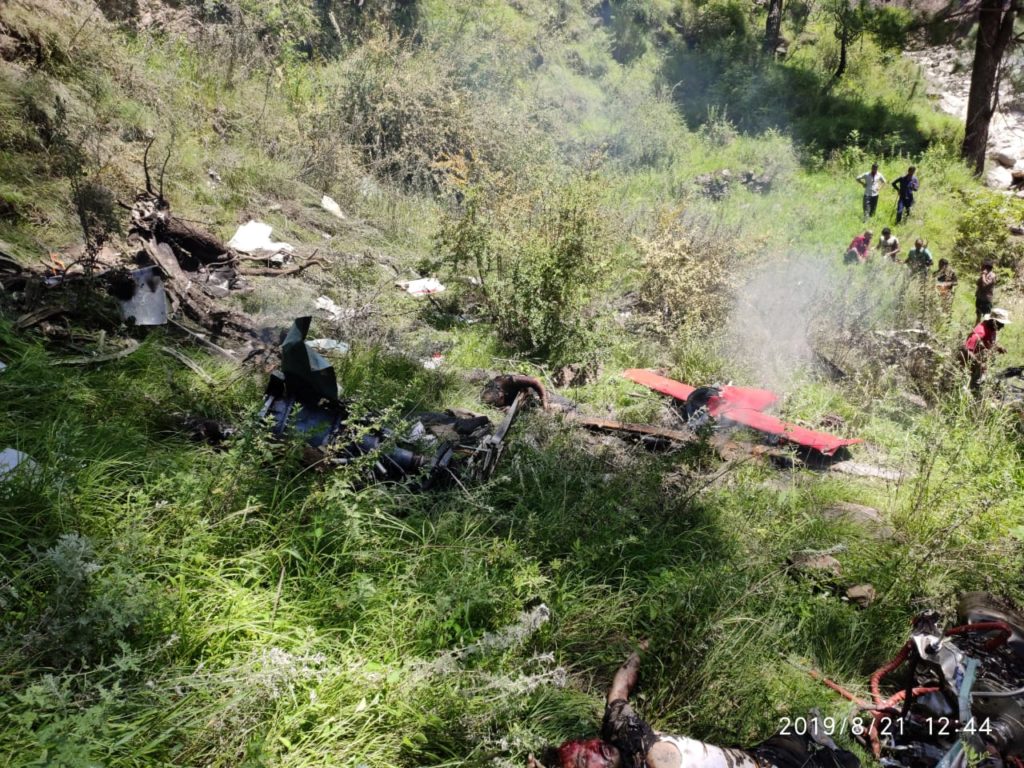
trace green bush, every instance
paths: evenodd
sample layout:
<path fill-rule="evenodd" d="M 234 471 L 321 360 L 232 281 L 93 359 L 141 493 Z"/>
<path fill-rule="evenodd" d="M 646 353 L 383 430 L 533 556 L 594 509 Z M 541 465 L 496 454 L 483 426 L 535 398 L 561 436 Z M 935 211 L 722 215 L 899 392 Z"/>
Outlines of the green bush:
<path fill-rule="evenodd" d="M 437 252 L 445 269 L 455 280 L 464 277 L 466 270 L 473 270 L 483 307 L 503 341 L 523 353 L 554 364 L 590 359 L 594 351 L 594 337 L 587 309 L 605 269 L 611 243 L 597 199 L 597 190 L 593 180 L 583 177 L 555 190 L 550 196 L 499 198 L 487 206 L 479 191 L 472 192 L 462 212 L 444 223 L 437 239 Z"/>
<path fill-rule="evenodd" d="M 982 191 L 965 198 L 962 214 L 958 222 L 954 247 L 957 265 L 976 271 L 984 261 L 991 260 L 1001 268 L 1016 269 L 1024 255 L 1024 242 L 1010 234 L 1010 225 L 1019 225 L 1024 218 L 1024 203 L 1018 200 Z"/>

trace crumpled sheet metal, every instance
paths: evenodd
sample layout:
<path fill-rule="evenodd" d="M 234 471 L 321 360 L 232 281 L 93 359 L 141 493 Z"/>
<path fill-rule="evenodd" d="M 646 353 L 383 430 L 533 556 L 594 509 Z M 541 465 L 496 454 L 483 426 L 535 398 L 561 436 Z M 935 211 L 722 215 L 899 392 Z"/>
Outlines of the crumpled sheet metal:
<path fill-rule="evenodd" d="M 305 342 L 312 320 L 310 316 L 295 319 L 281 347 L 282 368 L 291 394 L 303 402 L 315 403 L 324 400 L 331 404 L 338 402 L 338 385 L 334 370 L 330 362 Z"/>

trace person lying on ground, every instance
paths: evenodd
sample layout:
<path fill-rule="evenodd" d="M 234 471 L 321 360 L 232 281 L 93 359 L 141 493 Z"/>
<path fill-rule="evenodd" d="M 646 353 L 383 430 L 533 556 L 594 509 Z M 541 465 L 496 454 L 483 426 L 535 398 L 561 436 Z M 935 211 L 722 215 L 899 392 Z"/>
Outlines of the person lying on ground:
<path fill-rule="evenodd" d="M 895 262 L 897 261 L 901 249 L 899 240 L 892 232 L 890 227 L 883 228 L 881 237 L 878 244 L 878 250 L 883 257 L 888 257 L 890 261 Z"/>
<path fill-rule="evenodd" d="M 904 218 L 909 218 L 912 207 L 914 203 L 914 194 L 919 188 L 919 181 L 916 175 L 916 168 L 911 165 L 905 175 L 898 178 L 891 183 L 898 194 L 897 210 L 896 215 L 896 224 L 900 224 Z"/>
<path fill-rule="evenodd" d="M 873 233 L 871 230 L 866 230 L 864 233 L 853 238 L 844 257 L 844 264 L 861 263 L 865 263 L 869 257 L 869 249 Z"/>
<path fill-rule="evenodd" d="M 919 237 L 915 242 L 915 247 L 909 251 L 905 262 L 912 273 L 922 275 L 927 275 L 933 263 L 933 257 L 927 247 L 927 242 Z"/>
<path fill-rule="evenodd" d="M 877 208 L 878 198 L 880 191 L 886 180 L 879 170 L 878 163 L 873 163 L 870 170 L 855 178 L 864 187 L 863 206 L 863 217 L 865 221 L 870 217 L 874 216 Z"/>
<path fill-rule="evenodd" d="M 959 354 L 961 364 L 970 370 L 968 389 L 977 393 L 991 357 L 994 353 L 1005 353 L 1005 349 L 997 343 L 998 331 L 1011 322 L 1007 310 L 996 308 L 983 317 L 981 321 L 972 331 L 962 345 Z"/>
<path fill-rule="evenodd" d="M 818 731 L 813 735 L 776 735 L 750 749 L 723 748 L 685 737 L 659 733 L 635 713 L 627 699 L 637 684 L 640 661 L 640 654 L 635 651 L 617 671 L 608 693 L 600 737 L 570 740 L 546 751 L 541 761 L 531 754 L 527 762 L 528 768 L 639 768 L 778 768 L 860 768 L 860 763 L 852 753 L 841 749 L 827 736 Z"/>
<path fill-rule="evenodd" d="M 987 259 L 982 266 L 982 270 L 976 282 L 975 304 L 976 312 L 976 323 L 980 323 L 983 316 L 992 311 L 995 287 L 997 283 L 997 276 L 994 270 L 994 263 Z"/>

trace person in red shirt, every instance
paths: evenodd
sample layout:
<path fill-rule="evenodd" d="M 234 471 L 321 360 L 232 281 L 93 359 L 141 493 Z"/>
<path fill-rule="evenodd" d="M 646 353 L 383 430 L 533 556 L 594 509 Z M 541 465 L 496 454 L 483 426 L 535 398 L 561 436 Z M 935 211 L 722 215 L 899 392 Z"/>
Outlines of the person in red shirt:
<path fill-rule="evenodd" d="M 1009 313 L 1005 309 L 996 308 L 981 318 L 981 322 L 973 329 L 963 344 L 960 351 L 960 358 L 963 365 L 970 368 L 969 390 L 977 392 L 981 380 L 986 370 L 988 359 L 993 353 L 1004 353 L 1005 349 L 997 343 L 997 333 L 1006 325 L 1010 323 Z"/>
<path fill-rule="evenodd" d="M 848 264 L 857 263 L 864 263 L 868 260 L 869 254 L 869 247 L 874 233 L 870 230 L 866 230 L 863 234 L 855 237 L 850 244 L 844 258 L 844 263 Z"/>

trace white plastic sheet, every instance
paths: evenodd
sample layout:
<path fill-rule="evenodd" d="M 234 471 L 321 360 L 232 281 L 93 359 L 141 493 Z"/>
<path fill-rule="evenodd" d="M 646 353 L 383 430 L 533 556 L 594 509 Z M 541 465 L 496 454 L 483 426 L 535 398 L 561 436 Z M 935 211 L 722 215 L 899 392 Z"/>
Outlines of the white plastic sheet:
<path fill-rule="evenodd" d="M 271 240 L 272 227 L 262 222 L 251 220 L 245 224 L 241 225 L 227 244 L 229 248 L 245 253 L 267 252 L 273 254 L 281 252 L 292 253 L 294 249 L 293 245 L 283 242 L 275 242 Z"/>
<path fill-rule="evenodd" d="M 396 283 L 396 286 L 413 296 L 423 296 L 443 292 L 446 288 L 438 279 L 430 277 L 407 281 L 400 281 Z"/>

